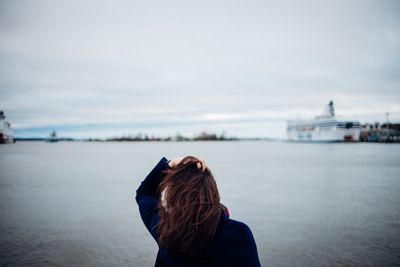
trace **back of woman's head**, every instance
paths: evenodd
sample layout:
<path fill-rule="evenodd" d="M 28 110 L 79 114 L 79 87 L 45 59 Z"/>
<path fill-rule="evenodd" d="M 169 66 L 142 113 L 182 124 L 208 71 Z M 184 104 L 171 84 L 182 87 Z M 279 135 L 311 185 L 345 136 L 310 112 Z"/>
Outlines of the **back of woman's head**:
<path fill-rule="evenodd" d="M 203 168 L 203 162 L 193 156 L 189 156 L 182 159 L 180 163 L 166 171 L 166 175 L 160 186 L 159 190 L 162 194 L 162 200 L 159 205 L 160 221 L 158 226 L 158 230 L 160 245 L 166 249 L 169 253 L 185 256 L 198 256 L 202 254 L 213 237 L 215 233 L 219 220 L 222 208 L 216 183 L 211 171 L 207 168 Z"/>

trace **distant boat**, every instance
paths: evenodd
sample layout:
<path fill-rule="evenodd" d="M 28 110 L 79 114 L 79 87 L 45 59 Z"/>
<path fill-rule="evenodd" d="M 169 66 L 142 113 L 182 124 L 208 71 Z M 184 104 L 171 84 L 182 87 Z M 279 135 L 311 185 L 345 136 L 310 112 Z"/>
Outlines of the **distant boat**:
<path fill-rule="evenodd" d="M 2 144 L 13 143 L 14 141 L 13 131 L 9 122 L 5 120 L 5 115 L 3 111 L 0 111 L 0 144 Z"/>
<path fill-rule="evenodd" d="M 287 131 L 288 139 L 292 141 L 319 142 L 332 142 L 355 141 L 359 141 L 360 133 L 360 122 L 351 120 L 341 120 L 336 118 L 333 102 L 331 100 L 326 108 L 325 112 L 320 116 L 316 116 L 315 119 L 309 120 L 292 120 L 287 122 Z"/>
<path fill-rule="evenodd" d="M 50 137 L 46 140 L 49 142 L 58 142 L 58 138 L 56 132 L 54 131 L 48 136 Z"/>

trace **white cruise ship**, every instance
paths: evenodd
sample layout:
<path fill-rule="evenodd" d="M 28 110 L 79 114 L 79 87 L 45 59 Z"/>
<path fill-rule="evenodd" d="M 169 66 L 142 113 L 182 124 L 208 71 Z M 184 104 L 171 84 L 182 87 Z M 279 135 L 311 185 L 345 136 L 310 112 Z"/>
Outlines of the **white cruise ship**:
<path fill-rule="evenodd" d="M 13 131 L 11 128 L 11 124 L 7 121 L 4 119 L 6 118 L 3 111 L 0 111 L 0 144 L 8 143 L 12 143 L 14 142 Z"/>
<path fill-rule="evenodd" d="M 359 141 L 360 131 L 360 122 L 358 121 L 336 119 L 333 102 L 330 101 L 323 115 L 317 116 L 312 120 L 295 120 L 287 121 L 287 131 L 288 139 L 292 141 L 319 142 L 331 142 L 354 141 Z"/>

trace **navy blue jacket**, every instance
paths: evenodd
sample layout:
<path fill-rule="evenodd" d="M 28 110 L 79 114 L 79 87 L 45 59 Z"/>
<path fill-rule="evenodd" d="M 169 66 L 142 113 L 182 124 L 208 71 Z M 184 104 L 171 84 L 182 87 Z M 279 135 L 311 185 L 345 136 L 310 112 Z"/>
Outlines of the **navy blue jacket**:
<path fill-rule="evenodd" d="M 221 212 L 221 217 L 214 237 L 204 256 L 187 259 L 178 258 L 168 254 L 165 249 L 161 248 L 159 244 L 156 227 L 159 222 L 159 217 L 157 205 L 159 201 L 157 191 L 159 185 L 163 177 L 162 171 L 168 168 L 168 161 L 164 156 L 147 176 L 136 191 L 136 200 L 138 204 L 141 217 L 146 227 L 159 246 L 159 250 L 157 256 L 155 264 L 156 267 L 197 267 L 202 266 L 211 267 L 216 266 L 220 267 L 225 266 L 233 267 L 237 266 L 250 267 L 255 267 L 260 266 L 255 240 L 249 227 L 244 223 L 230 219 L 227 213 Z"/>

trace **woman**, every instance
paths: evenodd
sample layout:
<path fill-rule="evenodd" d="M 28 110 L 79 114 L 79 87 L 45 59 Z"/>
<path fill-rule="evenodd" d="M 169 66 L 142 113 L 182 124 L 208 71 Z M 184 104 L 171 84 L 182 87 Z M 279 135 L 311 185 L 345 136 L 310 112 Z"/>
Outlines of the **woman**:
<path fill-rule="evenodd" d="M 228 211 L 220 202 L 220 198 L 215 180 L 211 172 L 204 162 L 191 156 L 168 161 L 164 156 L 147 176 L 136 191 L 136 199 L 142 219 L 146 227 L 156 241 L 159 247 L 155 266 L 189 267 L 194 266 L 227 266 L 231 267 L 238 266 L 260 266 L 255 240 L 249 227 L 244 223 L 230 219 Z"/>

